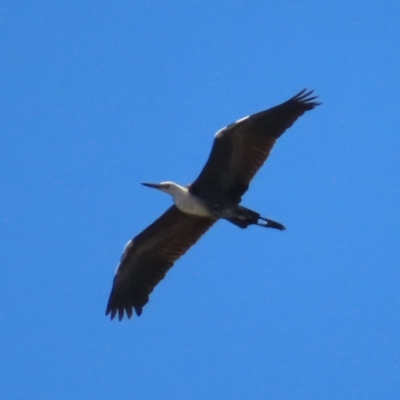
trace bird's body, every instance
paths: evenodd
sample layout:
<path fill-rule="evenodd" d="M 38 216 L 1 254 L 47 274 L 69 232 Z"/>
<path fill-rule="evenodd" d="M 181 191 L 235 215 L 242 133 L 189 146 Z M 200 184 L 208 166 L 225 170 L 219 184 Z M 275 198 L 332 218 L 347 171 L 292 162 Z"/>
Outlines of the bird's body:
<path fill-rule="evenodd" d="M 173 264 L 180 257 L 219 219 L 225 219 L 241 228 L 246 228 L 250 225 L 257 225 L 281 230 L 285 229 L 282 224 L 263 217 L 258 213 L 240 205 L 242 196 L 247 190 L 251 180 L 267 158 L 275 142 L 302 114 L 318 105 L 311 93 L 304 90 L 286 102 L 267 110 L 241 119 L 217 132 L 209 158 L 197 179 L 188 188 L 172 182 L 163 182 L 159 184 L 145 183 L 146 186 L 158 189 L 173 196 L 174 204 L 164 214 L 127 244 L 118 267 L 106 311 L 113 319 L 117 313 L 120 321 L 125 313 L 131 318 L 134 309 L 139 316 L 143 307 L 148 301 L 149 295 Z"/>

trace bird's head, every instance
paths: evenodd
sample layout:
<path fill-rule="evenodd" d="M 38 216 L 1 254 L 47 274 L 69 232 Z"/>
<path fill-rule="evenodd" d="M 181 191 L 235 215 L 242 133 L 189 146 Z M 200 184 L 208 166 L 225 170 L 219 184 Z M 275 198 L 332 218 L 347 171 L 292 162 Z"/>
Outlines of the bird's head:
<path fill-rule="evenodd" d="M 155 183 L 143 183 L 141 184 L 147 187 L 154 188 L 169 194 L 174 195 L 181 187 L 175 183 L 174 182 L 166 181 L 167 182 Z"/>

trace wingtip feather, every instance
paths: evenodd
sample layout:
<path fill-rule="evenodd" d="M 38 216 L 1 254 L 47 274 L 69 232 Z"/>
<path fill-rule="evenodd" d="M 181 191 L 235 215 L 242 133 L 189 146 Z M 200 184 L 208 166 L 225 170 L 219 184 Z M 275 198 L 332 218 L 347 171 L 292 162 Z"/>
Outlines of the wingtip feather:
<path fill-rule="evenodd" d="M 322 104 L 322 103 L 318 101 L 314 101 L 318 99 L 318 96 L 310 96 L 314 93 L 314 89 L 310 90 L 306 88 L 305 88 L 302 90 L 290 99 L 289 101 L 294 101 L 302 103 L 310 106 L 313 108 L 317 106 Z"/>

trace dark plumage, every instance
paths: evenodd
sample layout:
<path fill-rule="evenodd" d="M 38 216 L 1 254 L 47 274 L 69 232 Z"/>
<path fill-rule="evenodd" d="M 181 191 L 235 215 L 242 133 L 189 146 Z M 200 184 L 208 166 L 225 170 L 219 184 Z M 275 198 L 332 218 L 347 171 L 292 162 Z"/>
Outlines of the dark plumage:
<path fill-rule="evenodd" d="M 149 296 L 159 281 L 163 279 L 166 273 L 173 265 L 175 261 L 179 258 L 215 223 L 216 219 L 200 217 L 184 214 L 174 204 L 154 222 L 127 244 L 115 277 L 106 313 L 111 313 L 112 320 L 118 312 L 118 316 L 121 321 L 125 310 L 128 317 L 132 317 L 132 308 L 136 311 L 137 315 L 141 315 L 143 306 L 148 302 Z"/>

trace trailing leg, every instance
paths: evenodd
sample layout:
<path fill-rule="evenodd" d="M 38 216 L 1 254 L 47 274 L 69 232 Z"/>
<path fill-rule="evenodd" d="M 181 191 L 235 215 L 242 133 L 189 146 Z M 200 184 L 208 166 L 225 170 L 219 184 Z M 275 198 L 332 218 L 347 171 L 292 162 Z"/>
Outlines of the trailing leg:
<path fill-rule="evenodd" d="M 277 229 L 280 230 L 284 230 L 285 228 L 283 225 L 275 221 L 260 216 L 260 214 L 256 212 L 246 208 L 242 206 L 238 206 L 234 209 L 229 210 L 229 215 L 222 216 L 230 222 L 242 228 L 246 228 L 250 225 L 256 225 L 264 227 Z"/>
<path fill-rule="evenodd" d="M 281 223 L 274 221 L 270 219 L 264 218 L 260 216 L 258 221 L 257 221 L 256 225 L 270 228 L 274 228 L 280 230 L 285 230 L 286 228 Z M 260 222 L 260 220 L 262 221 L 266 221 L 264 222 Z"/>

